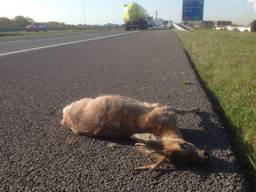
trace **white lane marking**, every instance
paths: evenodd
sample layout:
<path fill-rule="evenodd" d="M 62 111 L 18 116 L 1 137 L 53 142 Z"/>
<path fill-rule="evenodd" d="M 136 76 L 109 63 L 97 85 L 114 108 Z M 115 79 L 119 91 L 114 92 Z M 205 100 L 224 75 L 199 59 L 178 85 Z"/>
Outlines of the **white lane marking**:
<path fill-rule="evenodd" d="M 111 35 L 108 35 L 99 37 L 91 38 L 92 39 L 87 39 L 76 41 L 67 42 L 63 43 L 56 44 L 44 46 L 31 48 L 27 49 L 20 50 L 9 52 L 4 53 L 0 53 L 0 57 L 3 56 L 4 56 L 20 53 L 28 52 L 38 50 L 50 48 L 54 47 L 58 47 L 62 46 L 75 44 L 79 43 L 92 41 L 104 39 L 108 39 L 109 38 L 122 36 L 130 34 L 136 33 L 139 31 L 136 31 L 132 32 L 128 32 Z"/>

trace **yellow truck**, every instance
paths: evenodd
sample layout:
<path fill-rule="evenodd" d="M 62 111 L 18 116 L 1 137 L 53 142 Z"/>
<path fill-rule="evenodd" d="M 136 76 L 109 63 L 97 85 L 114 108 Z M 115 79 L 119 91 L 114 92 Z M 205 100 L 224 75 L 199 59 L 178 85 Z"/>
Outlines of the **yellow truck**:
<path fill-rule="evenodd" d="M 134 30 L 138 28 L 141 30 L 146 29 L 149 27 L 153 27 L 153 18 L 149 16 L 147 12 L 143 7 L 136 3 L 130 3 L 123 5 L 125 6 L 123 18 L 125 23 L 125 28 L 127 31 L 130 30 Z"/>

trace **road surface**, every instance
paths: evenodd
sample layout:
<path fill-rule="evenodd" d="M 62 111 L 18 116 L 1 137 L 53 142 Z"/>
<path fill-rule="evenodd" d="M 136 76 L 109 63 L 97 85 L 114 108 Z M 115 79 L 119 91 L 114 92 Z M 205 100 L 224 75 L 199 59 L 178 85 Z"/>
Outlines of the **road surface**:
<path fill-rule="evenodd" d="M 120 29 L 105 30 L 107 29 L 99 31 L 78 32 L 48 33 L 47 33 L 39 35 L 34 35 L 21 37 L 17 36 L 18 37 L 12 37 L 0 38 L 0 56 L 2 56 L 14 54 L 22 52 L 26 52 L 34 50 L 38 50 L 48 48 L 55 47 L 59 47 L 64 45 L 68 45 L 78 43 L 85 42 L 98 39 L 102 39 L 120 36 L 127 34 L 128 33 L 123 31 Z"/>
<path fill-rule="evenodd" d="M 250 191 L 248 181 L 239 166 L 231 149 L 230 141 L 212 108 L 191 67 L 174 33 L 169 31 L 147 31 L 114 37 L 68 44 L 70 42 L 104 36 L 113 34 L 102 34 L 87 38 L 86 35 L 77 37 L 73 36 L 62 39 L 33 39 L 31 45 L 27 41 L 9 42 L 0 42 L 0 53 L 6 53 L 21 50 L 28 50 L 24 52 L 19 52 L 0 56 L 0 186 L 0 191 L 130 191 L 177 191 L 181 192 L 194 191 L 240 191 Z M 179 118 L 178 124 L 183 134 L 185 139 L 210 152 L 211 156 L 210 162 L 204 166 L 193 165 L 177 167 L 167 164 L 153 171 L 138 172 L 133 170 L 137 166 L 143 165 L 149 160 L 135 153 L 132 141 L 107 141 L 80 136 L 74 137 L 71 132 L 60 125 L 61 111 L 64 106 L 75 100 L 85 97 L 92 97 L 104 94 L 118 94 L 150 102 L 158 102 L 186 108 L 199 106 L 202 112 L 198 115 L 190 114 Z M 35 50 L 28 49 L 45 46 L 51 40 L 51 45 L 63 43 L 67 44 Z M 107 145 L 112 142 L 117 143 L 117 147 L 112 150 Z"/>

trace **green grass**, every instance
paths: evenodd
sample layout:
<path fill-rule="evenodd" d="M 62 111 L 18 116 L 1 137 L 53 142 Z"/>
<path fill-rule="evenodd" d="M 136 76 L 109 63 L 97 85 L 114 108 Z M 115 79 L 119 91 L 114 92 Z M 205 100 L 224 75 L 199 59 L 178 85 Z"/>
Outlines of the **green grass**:
<path fill-rule="evenodd" d="M 221 108 L 219 111 L 224 118 L 223 122 L 230 131 L 234 147 L 242 164 L 251 175 L 256 179 L 256 33 L 246 33 L 207 31 L 196 31 L 194 32 L 177 32 L 179 38 L 182 44 L 192 61 L 197 72 L 207 88 L 214 96 Z"/>
<path fill-rule="evenodd" d="M 185 85 L 193 85 L 194 83 L 190 81 L 186 80 L 182 81 L 182 84 Z"/>

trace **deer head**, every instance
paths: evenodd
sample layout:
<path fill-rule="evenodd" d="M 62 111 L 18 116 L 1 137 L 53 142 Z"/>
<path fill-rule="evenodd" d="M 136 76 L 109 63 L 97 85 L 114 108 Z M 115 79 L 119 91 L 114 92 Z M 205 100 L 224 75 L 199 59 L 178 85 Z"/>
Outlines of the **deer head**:
<path fill-rule="evenodd" d="M 154 169 L 166 160 L 168 159 L 172 164 L 177 165 L 181 165 L 195 163 L 206 163 L 209 159 L 209 154 L 205 151 L 200 149 L 193 144 L 186 141 L 181 138 L 172 138 L 166 137 L 162 138 L 148 133 L 144 134 L 134 134 L 130 137 L 137 142 L 140 142 L 135 144 L 137 149 L 138 150 L 143 153 L 147 155 L 156 154 L 157 156 L 157 162 L 151 165 L 145 166 L 138 168 L 139 169 Z"/>

